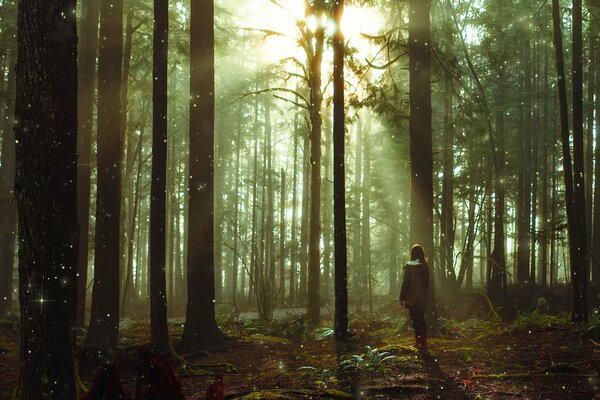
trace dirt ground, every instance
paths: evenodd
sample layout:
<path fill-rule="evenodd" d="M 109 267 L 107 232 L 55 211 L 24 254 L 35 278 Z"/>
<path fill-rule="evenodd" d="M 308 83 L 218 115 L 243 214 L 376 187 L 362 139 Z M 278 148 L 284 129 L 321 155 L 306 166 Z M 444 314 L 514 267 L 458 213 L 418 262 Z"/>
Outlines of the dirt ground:
<path fill-rule="evenodd" d="M 353 339 L 337 345 L 327 327 L 307 335 L 300 320 L 291 317 L 271 324 L 250 321 L 224 320 L 221 325 L 231 340 L 227 345 L 210 353 L 187 357 L 188 367 L 179 374 L 187 400 L 204 399 L 206 390 L 213 379 L 213 370 L 224 371 L 225 398 L 230 399 L 478 399 L 600 399 L 600 347 L 589 327 L 559 323 L 555 320 L 525 320 L 511 325 L 473 320 L 458 324 L 446 320 L 438 338 L 429 338 L 429 352 L 420 352 L 413 348 L 411 332 L 402 328 L 402 320 L 387 318 L 360 319 L 352 321 Z M 16 384 L 18 373 L 18 332 L 13 324 L 0 324 L 0 399 L 8 399 Z M 123 332 L 122 347 L 129 348 L 147 339 L 148 322 L 129 322 Z M 123 380 L 132 393 L 134 368 L 130 372 L 124 371 Z M 172 321 L 175 341 L 180 322 Z M 82 380 L 89 382 L 89 374 L 82 368 Z M 126 365 L 128 355 L 123 354 Z"/>

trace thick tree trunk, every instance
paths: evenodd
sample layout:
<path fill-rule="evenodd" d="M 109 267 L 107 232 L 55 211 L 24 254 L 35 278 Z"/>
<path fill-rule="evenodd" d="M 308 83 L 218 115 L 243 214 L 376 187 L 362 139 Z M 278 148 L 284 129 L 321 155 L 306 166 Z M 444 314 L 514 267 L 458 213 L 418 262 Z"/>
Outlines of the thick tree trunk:
<path fill-rule="evenodd" d="M 224 338 L 215 320 L 214 239 L 214 104 L 214 0 L 208 0 L 203 2 L 191 2 L 190 67 L 190 127 L 189 183 L 188 250 L 187 266 L 188 276 L 188 300 L 186 312 L 186 320 L 180 348 L 185 352 L 196 351 L 219 342 Z"/>
<path fill-rule="evenodd" d="M 336 25 L 336 29 L 333 41 L 334 56 L 333 65 L 333 82 L 334 87 L 333 102 L 334 113 L 333 124 L 333 163 L 334 185 L 333 195 L 334 201 L 334 260 L 335 266 L 334 275 L 335 311 L 334 328 L 336 339 L 344 339 L 348 334 L 348 300 L 347 267 L 346 221 L 345 182 L 345 130 L 344 65 L 344 37 L 340 28 L 343 12 L 344 0 L 339 0 L 334 6 L 333 12 Z"/>
<path fill-rule="evenodd" d="M 588 322 L 588 283 L 589 275 L 588 271 L 589 261 L 589 256 L 587 244 L 587 232 L 585 193 L 584 137 L 583 98 L 583 49 L 582 26 L 582 0 L 573 0 L 573 12 L 572 33 L 573 37 L 572 54 L 573 100 L 572 108 L 573 112 L 573 195 L 573 217 L 572 222 L 574 226 L 575 240 L 571 242 L 572 253 L 571 258 L 571 274 L 573 289 L 573 303 L 572 322 Z"/>
<path fill-rule="evenodd" d="M 114 352 L 117 346 L 119 317 L 119 269 L 120 253 L 119 249 L 121 173 L 120 154 L 121 144 L 121 102 L 120 95 L 122 71 L 123 19 L 123 7 L 122 0 L 104 0 L 101 5 L 100 14 L 100 41 L 98 67 L 98 111 L 97 190 L 94 277 L 90 323 L 85 342 L 88 346 L 95 347 L 104 352 Z"/>
<path fill-rule="evenodd" d="M 433 223 L 433 167 L 432 144 L 431 69 L 430 0 L 409 0 L 409 67 L 410 83 L 409 87 L 410 109 L 409 125 L 410 145 L 411 175 L 410 234 L 412 243 L 418 243 L 422 245 L 429 256 L 430 277 L 429 288 L 429 308 L 428 313 L 431 331 L 435 332 L 436 327 L 433 323 L 436 317 L 435 306 L 434 274 L 435 268 L 434 262 Z"/>
<path fill-rule="evenodd" d="M 14 118 L 15 73 L 13 60 L 9 69 L 5 113 L 2 128 L 2 148 L 0 156 L 0 221 L 4 221 L 0 230 L 0 318 L 11 314 L 13 299 L 13 275 L 15 260 L 15 240 L 17 225 L 17 207 L 14 196 L 15 156 L 15 135 L 13 130 Z"/>
<path fill-rule="evenodd" d="M 169 336 L 167 324 L 166 267 L 166 191 L 167 149 L 167 72 L 168 50 L 168 0 L 154 0 L 153 55 L 153 114 L 152 167 L 150 221 L 150 297 L 151 341 L 164 349 L 169 345 Z"/>
<path fill-rule="evenodd" d="M 19 382 L 14 398 L 21 400 L 73 400 L 76 396 L 74 349 L 77 287 L 78 228 L 76 211 L 77 145 L 77 38 L 74 0 L 51 2 L 44 0 L 21 0 L 18 7 L 17 26 L 17 48 L 15 125 L 16 163 L 15 191 L 18 210 L 19 236 L 19 284 L 21 337 Z"/>
<path fill-rule="evenodd" d="M 77 320 L 77 327 L 82 328 L 85 322 L 85 313 L 87 297 L 89 231 L 90 201 L 91 148 L 93 127 L 94 90 L 98 36 L 99 1 L 82 1 L 79 39 L 78 64 L 79 81 L 78 94 L 78 141 L 77 214 L 79 225 L 79 250 Z"/>

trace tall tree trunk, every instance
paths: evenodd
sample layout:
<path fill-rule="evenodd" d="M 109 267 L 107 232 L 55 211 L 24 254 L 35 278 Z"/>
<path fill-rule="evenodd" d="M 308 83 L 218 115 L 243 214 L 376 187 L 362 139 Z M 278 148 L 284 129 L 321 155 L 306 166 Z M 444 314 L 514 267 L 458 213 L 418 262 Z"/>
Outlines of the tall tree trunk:
<path fill-rule="evenodd" d="M 121 173 L 120 157 L 121 127 L 121 101 L 120 97 L 122 65 L 123 29 L 123 0 L 104 0 L 101 5 L 100 14 L 100 38 L 98 66 L 98 118 L 97 172 L 96 231 L 95 237 L 94 280 L 90 321 L 88 332 L 85 341 L 86 345 L 97 348 L 102 351 L 111 353 L 116 350 L 118 335 L 119 313 L 119 269 L 120 253 L 119 249 Z"/>
<path fill-rule="evenodd" d="M 333 64 L 333 79 L 334 83 L 333 106 L 333 160 L 334 188 L 333 192 L 334 202 L 334 249 L 335 277 L 334 282 L 335 304 L 334 330 L 336 339 L 344 339 L 348 334 L 348 300 L 347 267 L 346 220 L 345 181 L 345 111 L 344 80 L 344 38 L 340 27 L 344 8 L 344 0 L 338 0 L 334 6 L 333 13 L 336 26 L 333 42 L 334 59 Z"/>
<path fill-rule="evenodd" d="M 572 29 L 573 40 L 572 49 L 573 103 L 572 105 L 573 117 L 573 192 L 574 196 L 573 205 L 573 223 L 577 240 L 570 243 L 576 257 L 571 256 L 571 273 L 573 289 L 573 309 L 572 318 L 573 322 L 588 322 L 588 302 L 589 256 L 587 244 L 587 232 L 585 193 L 584 137 L 583 98 L 583 49 L 582 26 L 582 0 L 573 0 Z"/>
<path fill-rule="evenodd" d="M 78 149 L 77 202 L 77 216 L 79 224 L 79 250 L 77 320 L 77 327 L 82 328 L 85 322 L 86 296 L 88 269 L 89 228 L 90 206 L 91 147 L 93 126 L 94 89 L 98 35 L 99 1 L 82 1 L 79 39 L 78 62 L 79 83 L 78 92 Z"/>
<path fill-rule="evenodd" d="M 541 163 L 542 161 L 541 181 L 542 185 L 541 192 L 541 234 L 539 238 L 540 244 L 540 283 L 542 287 L 546 287 L 548 282 L 548 242 L 551 226 L 548 221 L 550 217 L 548 208 L 549 174 L 548 170 L 549 148 L 552 142 L 549 140 L 552 136 L 550 134 L 548 121 L 549 117 L 548 96 L 548 66 L 549 62 L 548 57 L 548 52 L 544 49 L 544 58 L 543 87 L 541 95 L 543 99 L 542 156 Z"/>
<path fill-rule="evenodd" d="M 431 71 L 430 0 L 409 0 L 409 7 L 409 87 L 410 109 L 409 124 L 410 146 L 411 177 L 410 228 L 411 243 L 420 243 L 430 255 L 429 260 L 430 273 L 429 278 L 429 317 L 431 330 L 435 332 L 435 324 L 431 323 L 435 318 L 434 262 L 433 233 L 433 172 L 431 98 Z"/>
<path fill-rule="evenodd" d="M 309 78 L 311 111 L 310 116 L 311 127 L 310 142 L 310 216 L 308 274 L 308 315 L 307 322 L 309 326 L 318 326 L 320 319 L 320 243 L 321 232 L 320 227 L 320 202 L 321 180 L 321 132 L 322 118 L 321 114 L 322 98 L 321 86 L 322 80 L 321 74 L 322 58 L 324 49 L 325 27 L 319 26 L 314 35 L 314 47 L 310 59 L 310 67 Z"/>
<path fill-rule="evenodd" d="M 491 261 L 487 286 L 487 292 L 494 305 L 504 305 L 503 293 L 508 289 L 504 286 L 506 271 L 505 229 L 504 225 L 505 211 L 505 193 L 504 170 L 505 151 L 504 146 L 504 112 L 498 111 L 496 117 L 496 128 L 495 171 L 494 189 L 495 193 L 494 198 L 494 245 L 491 256 Z M 505 89 L 503 82 L 505 74 L 503 66 L 500 66 L 499 75 L 500 89 L 499 98 L 498 102 L 502 107 L 504 104 Z M 505 317 L 507 317 L 505 308 Z"/>
<path fill-rule="evenodd" d="M 0 233 L 0 318 L 11 314 L 13 293 L 13 275 L 15 259 L 15 238 L 17 226 L 17 206 L 15 202 L 14 191 L 15 161 L 15 135 L 13 130 L 14 118 L 14 109 L 15 79 L 14 60 L 9 66 L 5 114 L 2 126 L 2 148 L 0 156 L 0 221 L 4 221 Z"/>
<path fill-rule="evenodd" d="M 216 323 L 215 314 L 214 239 L 214 102 L 214 0 L 208 0 L 203 2 L 191 2 L 190 25 L 190 111 L 189 128 L 190 134 L 189 177 L 188 256 L 187 260 L 188 284 L 186 320 L 181 343 L 181 348 L 185 353 L 198 350 L 222 340 L 223 335 Z"/>
<path fill-rule="evenodd" d="M 573 301 L 572 322 L 579 322 L 588 321 L 587 306 L 587 284 L 588 278 L 586 264 L 587 255 L 586 248 L 585 195 L 583 161 L 583 117 L 582 66 L 581 0 L 573 0 L 573 90 L 573 150 L 574 166 L 572 166 L 569 133 L 567 95 L 564 66 L 559 1 L 553 0 L 554 45 L 556 53 L 557 80 L 559 92 L 562 152 L 569 239 L 569 250 L 571 265 L 571 277 Z"/>
<path fill-rule="evenodd" d="M 19 228 L 19 285 L 21 338 L 19 383 L 14 398 L 21 400 L 74 400 L 76 396 L 74 349 L 77 287 L 78 228 L 76 211 L 77 143 L 77 38 L 74 0 L 51 2 L 44 0 L 21 0 L 18 7 L 17 24 L 17 49 L 15 123 L 15 153 L 16 167 L 15 188 Z"/>
<path fill-rule="evenodd" d="M 302 194 L 301 224 L 300 247 L 300 255 L 299 288 L 297 296 L 297 303 L 302 305 L 306 304 L 307 296 L 307 280 L 308 258 L 309 225 L 310 221 L 309 215 L 310 193 L 309 189 L 310 173 L 310 136 L 304 133 L 303 138 L 303 152 L 302 169 L 303 173 Z"/>
<path fill-rule="evenodd" d="M 164 350 L 169 344 L 169 336 L 167 324 L 166 267 L 166 255 L 165 251 L 166 241 L 166 198 L 167 142 L 167 73 L 168 51 L 168 0 L 154 0 L 153 55 L 153 117 L 152 168 L 150 218 L 150 299 L 151 341 Z"/>
<path fill-rule="evenodd" d="M 281 297 L 280 303 L 285 305 L 285 263 L 286 259 L 285 246 L 286 235 L 285 228 L 286 188 L 286 175 L 284 169 L 281 169 L 281 189 L 280 193 L 279 228 L 279 279 L 278 292 Z"/>
<path fill-rule="evenodd" d="M 294 116 L 293 158 L 292 195 L 292 210 L 291 233 L 290 266 L 289 291 L 289 304 L 294 306 L 296 299 L 295 299 L 297 288 L 297 263 L 299 247 L 297 241 L 297 235 L 296 231 L 297 227 L 297 218 L 298 206 L 297 202 L 298 192 L 297 188 L 298 178 L 298 156 L 299 128 L 298 124 L 299 112 L 297 109 Z M 296 103 L 298 100 L 297 95 L 296 97 Z"/>

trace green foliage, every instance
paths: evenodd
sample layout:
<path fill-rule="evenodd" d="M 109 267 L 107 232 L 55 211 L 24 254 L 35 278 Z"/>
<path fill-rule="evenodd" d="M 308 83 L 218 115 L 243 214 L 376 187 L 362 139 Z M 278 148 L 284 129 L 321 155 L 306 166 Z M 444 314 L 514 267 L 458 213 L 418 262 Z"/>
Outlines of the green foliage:
<path fill-rule="evenodd" d="M 547 300 L 544 298 L 539 298 L 537 302 L 536 308 L 531 314 L 521 314 L 512 325 L 513 330 L 523 330 L 535 328 L 543 328 L 555 325 L 564 325 L 569 323 L 569 317 L 565 314 L 550 314 Z"/>
<path fill-rule="evenodd" d="M 356 354 L 344 357 L 338 364 L 337 369 L 340 373 L 358 372 L 377 373 L 383 373 L 388 371 L 387 364 L 392 361 L 397 361 L 398 357 L 388 352 L 382 351 L 375 347 L 367 346 L 364 354 Z"/>

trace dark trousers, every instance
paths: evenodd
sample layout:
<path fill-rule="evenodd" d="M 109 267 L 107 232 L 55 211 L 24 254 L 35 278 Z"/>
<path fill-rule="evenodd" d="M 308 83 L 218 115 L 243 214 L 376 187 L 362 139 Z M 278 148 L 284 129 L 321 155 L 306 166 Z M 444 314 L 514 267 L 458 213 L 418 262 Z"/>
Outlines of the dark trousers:
<path fill-rule="evenodd" d="M 421 307 L 416 307 L 408 306 L 409 314 L 412 321 L 413 328 L 416 336 L 423 336 L 427 334 L 427 329 L 425 319 L 425 308 Z"/>

